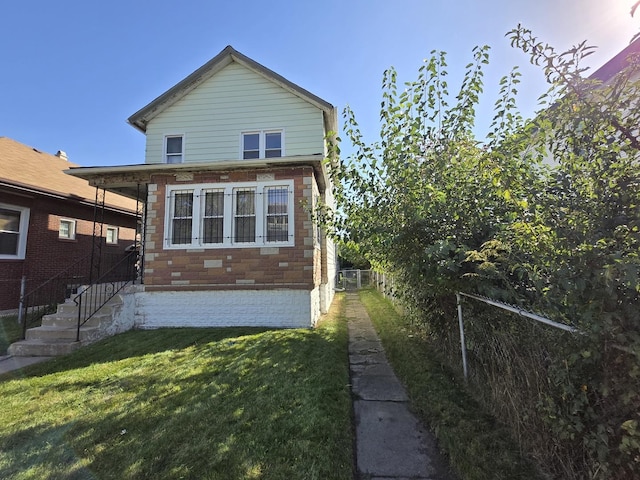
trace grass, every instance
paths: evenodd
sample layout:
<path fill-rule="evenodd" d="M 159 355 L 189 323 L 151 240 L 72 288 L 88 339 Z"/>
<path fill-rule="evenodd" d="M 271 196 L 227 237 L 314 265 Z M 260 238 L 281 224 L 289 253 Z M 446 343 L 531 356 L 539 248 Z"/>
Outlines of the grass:
<path fill-rule="evenodd" d="M 35 479 L 352 479 L 351 401 L 348 384 L 347 333 L 344 317 L 344 297 L 337 297 L 331 312 L 316 329 L 266 330 L 246 328 L 212 329 L 172 329 L 127 332 L 60 358 L 0 377 L 0 478 Z"/>
<path fill-rule="evenodd" d="M 374 290 L 362 290 L 359 294 L 373 322 L 386 351 L 387 356 L 395 371 L 407 388 L 412 408 L 425 424 L 432 428 L 442 449 L 448 454 L 452 467 L 459 475 L 462 480 L 484 480 L 488 479 L 531 480 L 542 478 L 533 465 L 521 457 L 520 453 L 506 428 L 483 410 L 479 403 L 474 400 L 465 388 L 458 375 L 453 374 L 438 357 L 427 336 L 418 328 L 399 315 L 392 304 Z"/>
<path fill-rule="evenodd" d="M 22 328 L 17 319 L 17 315 L 12 315 L 8 316 L 4 316 L 0 317 L 0 355 L 5 355 L 9 346 L 12 343 L 19 340 L 22 334 Z"/>

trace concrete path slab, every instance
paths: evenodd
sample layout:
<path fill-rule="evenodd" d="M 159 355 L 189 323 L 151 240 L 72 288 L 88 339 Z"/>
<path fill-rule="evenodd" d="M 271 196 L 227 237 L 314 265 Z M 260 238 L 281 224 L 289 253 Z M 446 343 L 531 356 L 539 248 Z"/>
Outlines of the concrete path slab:
<path fill-rule="evenodd" d="M 356 466 L 358 480 L 455 480 L 455 476 L 450 472 L 447 463 L 439 452 L 434 436 L 423 427 L 409 408 L 407 393 L 388 362 L 382 345 L 368 315 L 356 293 L 347 293 L 346 313 L 349 323 L 349 356 L 356 436 Z"/>
<path fill-rule="evenodd" d="M 10 371 L 18 370 L 29 365 L 42 362 L 56 357 L 45 356 L 31 357 L 19 357 L 7 355 L 8 356 L 0 356 L 0 374 L 6 373 Z"/>

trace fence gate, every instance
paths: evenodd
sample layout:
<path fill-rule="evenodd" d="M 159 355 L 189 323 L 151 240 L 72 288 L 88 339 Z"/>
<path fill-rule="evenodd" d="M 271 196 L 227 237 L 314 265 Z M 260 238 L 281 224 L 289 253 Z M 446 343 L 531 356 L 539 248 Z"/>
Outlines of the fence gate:
<path fill-rule="evenodd" d="M 356 290 L 371 284 L 371 270 L 340 270 L 337 278 L 336 287 L 348 291 Z"/>

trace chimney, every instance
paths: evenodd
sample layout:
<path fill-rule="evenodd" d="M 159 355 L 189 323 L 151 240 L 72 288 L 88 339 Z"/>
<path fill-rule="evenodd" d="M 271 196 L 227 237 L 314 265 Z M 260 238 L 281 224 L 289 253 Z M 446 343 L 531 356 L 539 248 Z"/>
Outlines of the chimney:
<path fill-rule="evenodd" d="M 66 152 L 59 149 L 55 155 L 56 156 L 63 160 L 68 161 L 68 158 Z"/>

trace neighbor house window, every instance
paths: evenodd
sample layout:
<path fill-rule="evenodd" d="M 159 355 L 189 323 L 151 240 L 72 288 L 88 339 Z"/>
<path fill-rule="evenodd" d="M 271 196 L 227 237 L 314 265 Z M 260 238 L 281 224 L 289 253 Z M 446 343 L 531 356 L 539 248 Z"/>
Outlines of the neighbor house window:
<path fill-rule="evenodd" d="M 74 240 L 76 237 L 76 221 L 68 219 L 60 219 L 59 226 L 59 238 L 67 240 Z"/>
<path fill-rule="evenodd" d="M 271 181 L 262 182 L 195 185 L 168 188 L 167 197 L 169 206 L 165 223 L 165 248 L 193 248 L 242 247 L 268 245 L 293 245 L 293 180 L 283 181 Z"/>
<path fill-rule="evenodd" d="M 246 132 L 242 134 L 242 159 L 273 158 L 283 156 L 283 133 L 280 129 L 273 131 L 258 131 Z"/>
<path fill-rule="evenodd" d="M 0 204 L 0 259 L 25 259 L 27 234 L 30 210 L 27 208 L 14 206 L 10 205 Z"/>
<path fill-rule="evenodd" d="M 183 153 L 184 135 L 170 135 L 165 137 L 165 163 L 170 164 L 182 163 L 184 155 Z"/>
<path fill-rule="evenodd" d="M 117 244 L 118 242 L 118 227 L 108 226 L 106 228 L 106 235 L 105 239 L 107 244 Z"/>

